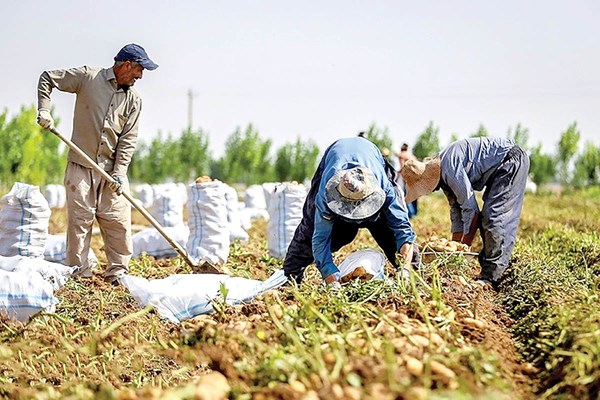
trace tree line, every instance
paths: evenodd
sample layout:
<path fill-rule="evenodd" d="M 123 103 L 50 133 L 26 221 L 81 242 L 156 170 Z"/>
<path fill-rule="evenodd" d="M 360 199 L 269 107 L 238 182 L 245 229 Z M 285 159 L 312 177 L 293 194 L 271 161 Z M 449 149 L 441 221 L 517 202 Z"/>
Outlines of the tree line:
<path fill-rule="evenodd" d="M 224 154 L 218 158 L 212 158 L 208 134 L 200 128 L 194 130 L 186 129 L 177 137 L 160 133 L 148 142 L 140 140 L 129 171 L 130 180 L 134 182 L 159 183 L 168 181 L 189 182 L 200 176 L 208 176 L 225 182 L 251 184 L 273 181 L 304 181 L 311 178 L 317 166 L 321 150 L 313 140 L 303 140 L 299 138 L 274 150 L 271 140 L 262 138 L 259 131 L 249 123 L 244 129 L 237 127 L 226 140 Z M 41 129 L 35 122 L 36 108 L 32 105 L 25 106 L 12 118 L 6 109 L 0 116 L 0 183 L 5 189 L 17 181 L 38 185 L 62 182 L 66 161 L 67 148 L 54 135 Z M 600 147 L 586 141 L 580 150 L 581 133 L 575 121 L 562 132 L 554 154 L 543 153 L 541 143 L 529 145 L 529 130 L 520 124 L 508 129 L 505 136 L 512 139 L 528 152 L 531 162 L 530 176 L 538 186 L 551 182 L 559 182 L 564 185 L 578 187 L 600 185 Z M 437 154 L 442 148 L 439 133 L 440 129 L 432 120 L 418 136 L 412 147 L 413 152 L 419 160 Z M 387 128 L 380 128 L 373 122 L 363 134 L 375 143 L 387 157 L 395 157 L 392 136 Z M 481 124 L 469 137 L 489 136 L 487 129 Z M 453 133 L 449 142 L 459 139 L 459 135 Z M 57 125 L 61 122 L 55 118 Z"/>
<path fill-rule="evenodd" d="M 542 151 L 542 143 L 531 145 L 529 141 L 529 129 L 519 123 L 513 128 L 508 129 L 506 137 L 513 140 L 527 152 L 530 158 L 530 176 L 533 182 L 539 186 L 552 182 L 557 182 L 566 187 L 570 186 L 580 188 L 595 185 L 600 185 L 600 147 L 589 141 L 585 142 L 580 151 L 581 133 L 575 121 L 562 132 L 554 153 L 547 154 Z M 431 121 L 423 132 L 419 135 L 413 149 L 415 156 L 420 159 L 436 154 L 441 150 L 439 135 L 439 128 Z M 482 125 L 469 137 L 491 136 L 486 128 Z M 450 142 L 457 140 L 458 135 L 452 135 Z"/>

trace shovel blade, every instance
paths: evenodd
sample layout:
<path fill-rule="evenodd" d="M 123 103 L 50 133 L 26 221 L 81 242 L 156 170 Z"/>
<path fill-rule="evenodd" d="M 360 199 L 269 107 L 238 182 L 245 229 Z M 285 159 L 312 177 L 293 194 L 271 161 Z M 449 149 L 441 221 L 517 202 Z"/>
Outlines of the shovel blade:
<path fill-rule="evenodd" d="M 201 260 L 198 265 L 197 265 L 192 268 L 194 273 L 203 274 L 223 274 L 223 272 L 216 266 L 210 262 L 205 260 Z"/>

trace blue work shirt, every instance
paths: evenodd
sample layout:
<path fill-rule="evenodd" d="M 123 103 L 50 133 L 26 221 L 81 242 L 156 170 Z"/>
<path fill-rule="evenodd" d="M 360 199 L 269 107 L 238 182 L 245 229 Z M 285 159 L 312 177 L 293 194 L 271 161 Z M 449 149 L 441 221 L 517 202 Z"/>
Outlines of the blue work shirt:
<path fill-rule="evenodd" d="M 504 159 L 509 150 L 515 146 L 515 142 L 506 138 L 479 137 L 459 140 L 451 144 L 440 153 L 441 178 L 449 190 L 442 186 L 450 205 L 450 216 L 452 225 L 451 229 L 452 233 L 461 232 L 465 234 L 469 233 L 470 226 L 476 212 L 480 210 L 476 200 L 474 191 L 481 191 L 486 185 L 487 181 Z"/>
<path fill-rule="evenodd" d="M 328 181 L 336 172 L 360 166 L 368 167 L 372 171 L 385 194 L 386 199 L 381 209 L 372 216 L 364 220 L 352 220 L 344 219 L 344 221 L 360 224 L 364 222 L 372 221 L 383 217 L 394 234 L 397 248 L 397 252 L 404 243 L 412 243 L 416 237 L 409 222 L 407 212 L 400 205 L 395 188 L 387 176 L 383 157 L 378 148 L 370 141 L 361 137 L 352 137 L 338 140 L 329 147 L 324 155 L 322 174 L 318 191 L 315 198 L 314 232 L 312 239 L 312 246 L 315 263 L 323 278 L 339 271 L 333 260 L 331 248 L 331 235 L 333 228 L 334 220 L 341 217 L 332 212 L 326 204 L 326 193 L 325 188 Z"/>

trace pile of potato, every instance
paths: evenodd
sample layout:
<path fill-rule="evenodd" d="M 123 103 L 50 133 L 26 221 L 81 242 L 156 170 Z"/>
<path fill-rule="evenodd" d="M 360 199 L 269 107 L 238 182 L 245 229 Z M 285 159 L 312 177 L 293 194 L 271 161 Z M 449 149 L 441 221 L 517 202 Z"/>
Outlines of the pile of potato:
<path fill-rule="evenodd" d="M 443 252 L 469 252 L 471 247 L 463 243 L 450 240 L 444 238 L 440 238 L 436 236 L 431 236 L 423 246 L 425 248 L 429 247 L 433 250 Z"/>
<path fill-rule="evenodd" d="M 369 280 L 373 278 L 373 275 L 367 272 L 364 267 L 360 266 L 355 269 L 355 270 L 341 278 L 341 282 L 344 283 L 348 282 L 351 280 L 358 279 L 364 281 L 365 281 Z"/>

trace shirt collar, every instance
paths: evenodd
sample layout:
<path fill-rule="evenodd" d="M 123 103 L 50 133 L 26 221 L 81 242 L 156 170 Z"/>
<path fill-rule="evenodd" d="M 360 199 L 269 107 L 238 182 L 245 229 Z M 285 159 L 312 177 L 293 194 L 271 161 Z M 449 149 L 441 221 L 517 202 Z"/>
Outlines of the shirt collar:
<path fill-rule="evenodd" d="M 116 77 L 114 73 L 114 71 L 112 67 L 105 69 L 105 74 L 106 80 L 111 81 L 109 80 L 114 80 L 116 85 Z"/>
<path fill-rule="evenodd" d="M 113 87 L 117 88 L 118 91 L 124 91 L 123 89 L 118 86 L 118 82 L 117 81 L 116 76 L 112 67 L 105 69 L 105 74 L 106 80 L 112 83 Z"/>

